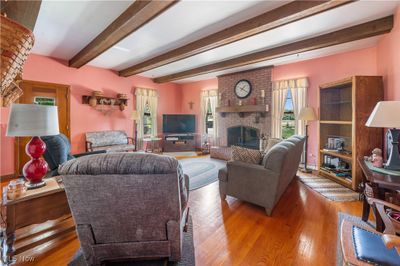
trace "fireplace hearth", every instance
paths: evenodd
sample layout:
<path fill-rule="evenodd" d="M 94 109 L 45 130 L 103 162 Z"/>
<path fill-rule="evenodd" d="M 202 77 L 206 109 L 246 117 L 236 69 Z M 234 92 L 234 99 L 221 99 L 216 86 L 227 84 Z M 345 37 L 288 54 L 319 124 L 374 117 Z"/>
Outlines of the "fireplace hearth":
<path fill-rule="evenodd" d="M 258 150 L 259 148 L 260 137 L 259 136 L 259 129 L 251 127 L 241 126 L 236 126 L 234 127 L 229 127 L 227 130 L 227 142 L 228 146 L 233 146 L 231 145 L 238 146 Z"/>

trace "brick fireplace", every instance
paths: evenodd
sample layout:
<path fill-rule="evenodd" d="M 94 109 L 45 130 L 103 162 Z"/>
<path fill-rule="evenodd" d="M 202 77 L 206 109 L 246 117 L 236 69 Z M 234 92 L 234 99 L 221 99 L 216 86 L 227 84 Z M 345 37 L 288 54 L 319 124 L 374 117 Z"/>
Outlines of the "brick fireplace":
<path fill-rule="evenodd" d="M 249 80 L 252 86 L 252 91 L 249 97 L 245 99 L 242 99 L 242 105 L 252 105 L 255 97 L 258 105 L 262 105 L 261 90 L 265 91 L 265 101 L 264 105 L 269 104 L 269 110 L 263 118 L 259 113 L 244 113 L 242 116 L 237 113 L 227 113 L 223 116 L 220 114 L 217 115 L 218 123 L 219 145 L 222 146 L 227 146 L 230 144 L 228 140 L 228 129 L 242 127 L 255 129 L 259 138 L 262 133 L 268 137 L 271 135 L 271 115 L 272 91 L 271 75 L 272 71 L 272 67 L 265 67 L 252 70 L 223 75 L 218 77 L 218 89 L 221 94 L 220 106 L 227 106 L 229 101 L 231 106 L 235 106 L 239 104 L 239 99 L 235 96 L 234 87 L 238 81 L 244 79 Z M 231 138 L 230 142 L 236 141 Z M 254 146 L 254 142 L 250 145 Z"/>

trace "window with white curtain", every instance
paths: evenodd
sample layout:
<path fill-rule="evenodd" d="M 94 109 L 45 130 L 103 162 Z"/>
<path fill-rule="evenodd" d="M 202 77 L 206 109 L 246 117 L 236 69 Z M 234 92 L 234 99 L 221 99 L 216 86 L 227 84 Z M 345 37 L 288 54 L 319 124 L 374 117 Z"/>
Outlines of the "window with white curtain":
<path fill-rule="evenodd" d="M 157 121 L 158 99 L 158 93 L 156 90 L 143 88 L 135 88 L 136 104 L 136 109 L 140 117 L 140 121 L 138 121 L 137 128 L 137 134 L 139 145 L 140 147 L 143 137 L 152 136 L 157 136 Z"/>
<path fill-rule="evenodd" d="M 292 94 L 290 90 L 288 90 L 285 101 L 283 117 L 281 121 L 282 139 L 286 139 L 295 134 L 295 119 L 293 103 Z"/>
<path fill-rule="evenodd" d="M 201 93 L 201 133 L 205 141 L 211 141 L 215 144 L 217 143 L 218 133 L 217 127 L 218 127 L 216 116 L 216 108 L 218 105 L 218 90 L 203 90 Z"/>

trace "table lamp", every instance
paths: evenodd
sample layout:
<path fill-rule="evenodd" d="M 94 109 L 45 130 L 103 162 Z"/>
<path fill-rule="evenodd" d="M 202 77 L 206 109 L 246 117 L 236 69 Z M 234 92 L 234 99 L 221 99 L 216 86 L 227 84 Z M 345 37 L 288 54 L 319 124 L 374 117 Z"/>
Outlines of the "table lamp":
<path fill-rule="evenodd" d="M 312 107 L 303 107 L 300 111 L 298 118 L 300 120 L 302 120 L 306 122 L 305 131 L 305 138 L 306 136 L 305 143 L 305 160 L 304 169 L 301 171 L 308 173 L 312 172 L 311 170 L 307 168 L 307 160 L 308 140 L 308 121 L 313 121 L 317 120 L 317 117 Z"/>
<path fill-rule="evenodd" d="M 134 133 L 135 145 L 135 149 L 138 150 L 137 144 L 138 146 L 137 139 L 137 121 L 141 120 L 140 119 L 140 116 L 138 111 L 133 111 L 131 115 L 131 120 L 135 121 L 134 122 Z"/>
<path fill-rule="evenodd" d="M 29 181 L 26 185 L 29 189 L 38 188 L 44 186 L 45 182 L 42 180 L 48 170 L 48 166 L 45 160 L 41 157 L 46 149 L 45 143 L 41 140 L 40 136 L 49 136 L 59 134 L 58 113 L 57 106 L 49 106 L 30 104 L 12 104 L 10 113 L 6 136 L 23 137 L 33 137 L 27 144 L 25 150 L 27 154 L 31 159 L 23 166 L 23 176 Z"/>
<path fill-rule="evenodd" d="M 392 149 L 386 164 L 384 168 L 391 170 L 400 170 L 400 158 L 398 145 L 399 143 L 399 138 L 400 118 L 400 101 L 382 101 L 377 103 L 374 109 L 368 119 L 366 123 L 366 127 L 371 127 L 388 128 L 388 131 L 391 136 L 392 144 Z"/>

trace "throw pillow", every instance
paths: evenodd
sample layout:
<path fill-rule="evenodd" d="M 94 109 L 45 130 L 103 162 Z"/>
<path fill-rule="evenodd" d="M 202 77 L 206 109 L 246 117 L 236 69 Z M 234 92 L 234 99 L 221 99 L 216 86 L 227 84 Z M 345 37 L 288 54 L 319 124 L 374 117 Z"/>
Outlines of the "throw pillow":
<path fill-rule="evenodd" d="M 253 164 L 260 164 L 261 158 L 262 160 L 262 155 L 260 151 L 236 146 L 232 146 L 232 160 L 235 161 L 240 161 Z"/>
<path fill-rule="evenodd" d="M 267 144 L 267 145 L 263 153 L 266 154 L 267 154 L 270 149 L 275 145 L 281 142 L 283 140 L 279 138 L 269 138 Z"/>

